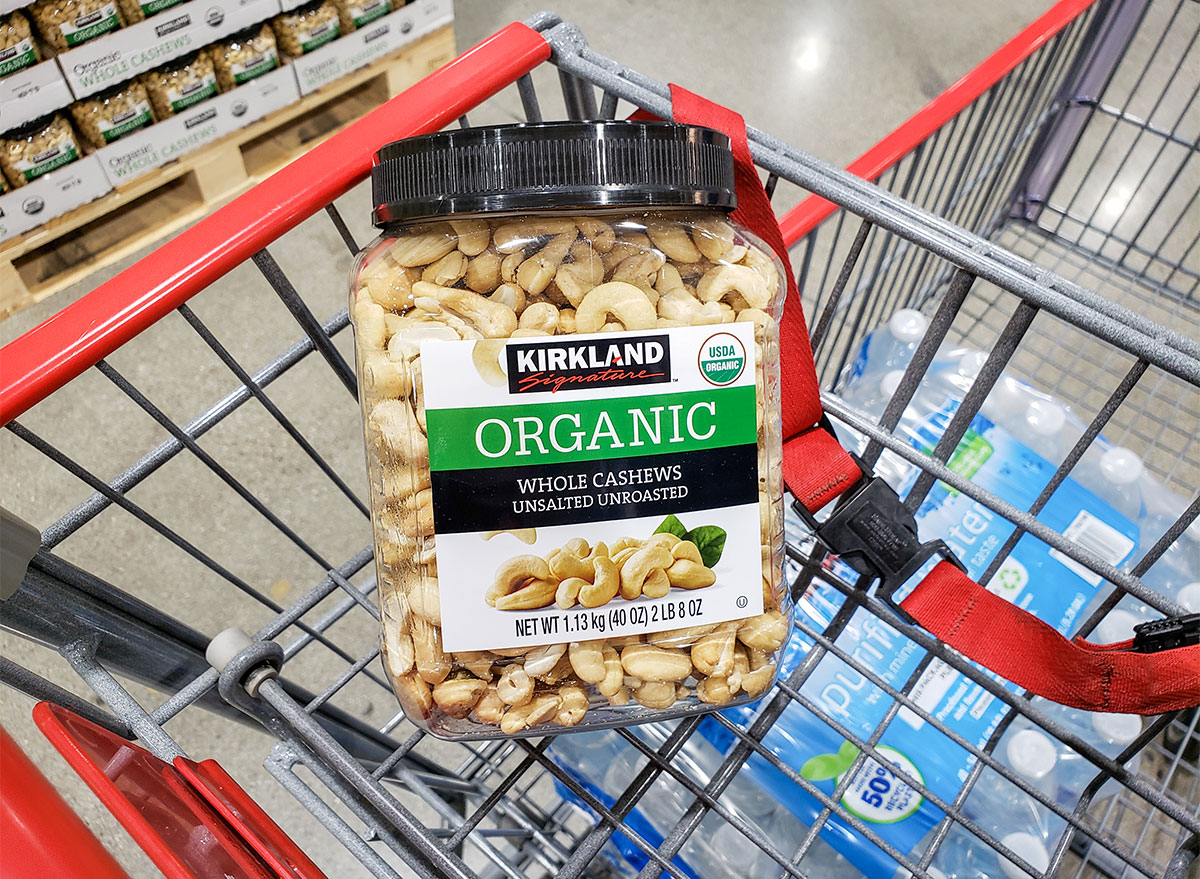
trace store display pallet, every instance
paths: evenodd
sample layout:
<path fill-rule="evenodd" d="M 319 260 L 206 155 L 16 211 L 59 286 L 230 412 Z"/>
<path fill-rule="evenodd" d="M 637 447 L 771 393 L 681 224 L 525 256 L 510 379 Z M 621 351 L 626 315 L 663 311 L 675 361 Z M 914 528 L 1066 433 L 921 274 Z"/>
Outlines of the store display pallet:
<path fill-rule="evenodd" d="M 104 196 L 0 246 L 0 317 L 8 316 L 157 241 L 216 208 L 445 63 L 455 56 L 453 26 L 447 25 L 364 68 L 303 97 L 299 101 L 182 158 L 138 178 Z"/>

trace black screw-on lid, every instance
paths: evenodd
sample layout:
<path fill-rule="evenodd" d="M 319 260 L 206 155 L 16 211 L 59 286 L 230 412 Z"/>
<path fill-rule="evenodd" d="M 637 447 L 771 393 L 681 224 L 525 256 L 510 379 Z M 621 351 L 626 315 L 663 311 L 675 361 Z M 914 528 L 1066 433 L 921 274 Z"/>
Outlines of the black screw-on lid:
<path fill-rule="evenodd" d="M 608 208 L 701 207 L 730 210 L 736 206 L 733 159 L 728 138 L 714 129 L 661 122 L 566 122 L 470 128 L 414 137 L 388 144 L 377 152 L 372 175 L 375 225 L 415 219 L 486 212 Z"/>

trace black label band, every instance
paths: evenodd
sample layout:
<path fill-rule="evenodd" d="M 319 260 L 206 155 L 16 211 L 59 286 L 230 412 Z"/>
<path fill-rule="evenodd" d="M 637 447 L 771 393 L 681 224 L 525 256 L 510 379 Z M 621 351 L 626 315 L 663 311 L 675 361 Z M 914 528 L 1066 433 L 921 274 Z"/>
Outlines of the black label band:
<path fill-rule="evenodd" d="M 625 459 L 553 464 L 536 467 L 436 471 L 431 474 L 434 498 L 434 524 L 438 533 L 468 532 L 536 527 L 653 516 L 740 505 L 758 502 L 757 445 L 748 444 L 708 450 Z"/>

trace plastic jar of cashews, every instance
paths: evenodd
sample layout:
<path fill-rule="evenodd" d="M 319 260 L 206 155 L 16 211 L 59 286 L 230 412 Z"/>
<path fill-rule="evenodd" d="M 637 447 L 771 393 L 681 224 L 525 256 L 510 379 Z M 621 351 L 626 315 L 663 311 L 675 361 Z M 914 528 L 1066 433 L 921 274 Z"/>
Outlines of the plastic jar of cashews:
<path fill-rule="evenodd" d="M 393 143 L 379 151 L 373 171 L 374 221 L 383 233 L 356 258 L 349 285 L 369 473 L 385 667 L 408 718 L 438 736 L 457 739 L 536 735 L 670 718 L 756 700 L 771 687 L 793 614 L 782 576 L 783 527 L 778 326 L 784 297 L 780 266 L 766 245 L 727 217 L 735 205 L 733 159 L 726 136 L 710 129 L 666 123 L 605 122 L 509 126 L 449 131 Z"/>

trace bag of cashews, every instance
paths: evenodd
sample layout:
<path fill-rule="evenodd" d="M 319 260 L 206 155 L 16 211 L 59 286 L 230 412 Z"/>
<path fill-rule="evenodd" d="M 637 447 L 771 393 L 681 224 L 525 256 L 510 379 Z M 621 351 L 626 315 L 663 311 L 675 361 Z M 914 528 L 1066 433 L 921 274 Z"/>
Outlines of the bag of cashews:
<path fill-rule="evenodd" d="M 374 221 L 383 233 L 359 254 L 351 274 L 350 301 L 368 463 L 385 668 L 408 718 L 438 736 L 457 740 L 542 734 L 671 718 L 753 701 L 770 689 L 792 621 L 791 599 L 782 581 L 783 523 L 778 325 L 785 296 L 778 263 L 767 246 L 727 218 L 735 205 L 733 160 L 727 137 L 711 129 L 667 123 L 602 122 L 523 125 L 447 131 L 392 143 L 377 153 L 373 173 Z"/>

